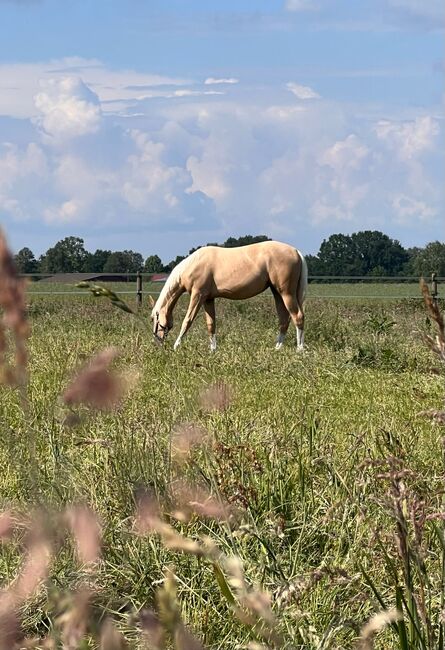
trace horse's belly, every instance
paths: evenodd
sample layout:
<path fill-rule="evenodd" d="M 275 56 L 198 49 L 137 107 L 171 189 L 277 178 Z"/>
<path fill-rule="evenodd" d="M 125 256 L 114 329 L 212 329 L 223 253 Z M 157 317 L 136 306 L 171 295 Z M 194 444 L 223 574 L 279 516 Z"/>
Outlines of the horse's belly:
<path fill-rule="evenodd" d="M 230 299 L 237 300 L 247 299 L 255 296 L 264 291 L 268 285 L 264 280 L 258 281 L 258 280 L 246 283 L 240 279 L 235 281 L 229 286 L 228 284 L 224 284 L 217 288 L 218 291 L 217 296 Z"/>

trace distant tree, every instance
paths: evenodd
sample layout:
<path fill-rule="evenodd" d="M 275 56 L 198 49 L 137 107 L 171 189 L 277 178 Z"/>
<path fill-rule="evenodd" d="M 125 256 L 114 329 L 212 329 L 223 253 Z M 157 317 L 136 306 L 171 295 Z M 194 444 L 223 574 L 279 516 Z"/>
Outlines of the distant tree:
<path fill-rule="evenodd" d="M 224 242 L 223 247 L 229 248 L 232 247 L 236 247 L 248 245 L 250 244 L 262 242 L 271 240 L 267 236 L 263 235 L 251 236 L 253 235 L 246 235 L 236 238 L 230 237 Z"/>
<path fill-rule="evenodd" d="M 83 266 L 87 256 L 87 252 L 84 247 L 84 240 L 77 237 L 69 236 L 58 242 L 43 255 L 40 259 L 40 268 L 43 273 L 66 273 L 82 271 Z"/>
<path fill-rule="evenodd" d="M 429 277 L 432 272 L 436 272 L 439 276 L 445 276 L 445 243 L 434 241 L 427 244 L 425 248 L 418 250 L 412 261 L 413 271 L 415 275 L 420 276 Z"/>
<path fill-rule="evenodd" d="M 15 256 L 15 262 L 19 273 L 36 273 L 38 270 L 38 263 L 32 251 L 28 248 L 24 246 Z"/>
<path fill-rule="evenodd" d="M 145 261 L 143 270 L 148 273 L 160 273 L 163 269 L 163 265 L 161 260 L 158 255 L 150 255 Z"/>
<path fill-rule="evenodd" d="M 322 242 L 317 256 L 319 264 L 319 271 L 321 275 L 361 275 L 363 268 L 355 246 L 351 236 L 342 234 L 334 234 Z"/>
<path fill-rule="evenodd" d="M 351 235 L 335 234 L 322 242 L 317 258 L 320 275 L 396 275 L 401 273 L 409 259 L 409 255 L 399 242 L 378 231 L 361 231 Z"/>
<path fill-rule="evenodd" d="M 351 235 L 352 243 L 360 260 L 363 275 L 396 275 L 400 273 L 409 258 L 407 251 L 401 245 L 397 240 L 392 239 L 385 234 L 379 231 L 361 231 Z"/>
<path fill-rule="evenodd" d="M 142 255 L 130 250 L 125 250 L 123 251 L 118 251 L 111 253 L 104 266 L 104 272 L 109 273 L 124 273 L 129 272 L 134 273 L 143 269 L 143 259 Z"/>
<path fill-rule="evenodd" d="M 403 271 L 403 275 L 412 276 L 416 275 L 414 267 L 414 261 L 417 256 L 423 249 L 419 247 L 412 247 L 405 250 L 407 251 L 408 259 L 404 266 Z"/>
<path fill-rule="evenodd" d="M 96 272 L 98 273 L 103 272 L 104 267 L 107 261 L 111 254 L 110 250 L 97 249 L 94 253 L 87 253 L 83 266 L 82 270 L 85 272 Z"/>
<path fill-rule="evenodd" d="M 305 257 L 308 267 L 308 272 L 310 276 L 317 275 L 323 275 L 324 273 L 322 264 L 318 257 L 310 254 L 306 254 Z"/>
<path fill-rule="evenodd" d="M 175 259 L 170 262 L 163 267 L 163 271 L 168 273 L 172 271 L 174 267 L 178 265 L 181 261 L 185 259 L 185 256 L 180 256 L 178 255 Z"/>

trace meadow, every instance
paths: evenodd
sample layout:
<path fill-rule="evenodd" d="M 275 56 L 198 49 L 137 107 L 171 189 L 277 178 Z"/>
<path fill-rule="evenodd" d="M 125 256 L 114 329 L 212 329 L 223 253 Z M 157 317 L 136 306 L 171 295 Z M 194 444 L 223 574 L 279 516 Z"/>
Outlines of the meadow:
<path fill-rule="evenodd" d="M 428 315 L 417 285 L 310 285 L 306 311 L 306 352 L 297 354 L 292 330 L 282 351 L 273 350 L 277 326 L 272 296 L 236 303 L 222 300 L 217 303 L 218 351 L 210 355 L 202 316 L 198 319 L 181 347 L 173 353 L 172 344 L 187 302 L 181 299 L 175 314 L 175 329 L 163 349 L 153 344 L 146 298 L 139 319 L 117 309 L 106 300 L 86 295 L 31 295 L 38 283 L 29 288 L 28 300 L 31 325 L 28 400 L 24 409 L 18 390 L 1 387 L 0 486 L 1 506 L 21 516 L 31 511 L 52 530 L 54 515 L 70 504 L 87 504 L 100 518 L 103 539 L 101 557 L 92 568 L 79 561 L 72 538 L 60 541 L 46 582 L 20 609 L 27 635 L 40 640 L 60 626 L 66 598 L 86 583 L 94 586 L 89 640 L 45 647 L 97 647 L 93 630 L 107 615 L 124 636 L 102 648 L 135 647 L 171 647 L 157 635 L 153 608 L 179 648 L 254 649 L 273 647 L 327 649 L 354 648 L 442 648 L 445 571 L 443 423 L 423 413 L 442 409 L 444 393 L 443 370 L 420 333 L 434 335 L 436 325 Z M 95 354 L 111 345 L 120 351 L 112 366 L 125 377 L 129 392 L 116 408 L 102 411 L 61 398 L 76 372 Z M 19 570 L 25 535 L 20 527 L 0 548 L 0 574 L 7 585 Z M 135 513 L 144 501 L 160 503 L 143 532 L 135 527 Z M 398 608 L 403 620 L 391 613 L 374 640 L 381 620 L 363 634 L 363 625 L 378 612 Z M 183 620 L 199 641 L 184 634 Z M 150 611 L 150 623 L 137 613 Z M 197 490 L 191 499 L 184 485 Z M 325 298 L 347 294 L 355 298 Z"/>

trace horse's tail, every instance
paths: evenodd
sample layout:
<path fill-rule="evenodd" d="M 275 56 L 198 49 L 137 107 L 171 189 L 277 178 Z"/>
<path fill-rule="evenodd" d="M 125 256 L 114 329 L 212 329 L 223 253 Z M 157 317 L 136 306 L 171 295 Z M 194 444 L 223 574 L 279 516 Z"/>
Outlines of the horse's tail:
<path fill-rule="evenodd" d="M 306 260 L 303 254 L 297 249 L 299 255 L 301 260 L 301 267 L 300 274 L 297 287 L 297 298 L 298 304 L 301 310 L 303 309 L 308 282 L 308 269 Z"/>

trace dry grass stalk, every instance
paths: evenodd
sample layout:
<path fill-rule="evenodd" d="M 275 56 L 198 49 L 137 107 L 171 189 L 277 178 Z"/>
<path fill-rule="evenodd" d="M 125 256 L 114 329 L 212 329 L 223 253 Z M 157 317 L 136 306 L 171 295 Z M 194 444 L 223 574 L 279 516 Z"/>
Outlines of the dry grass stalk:
<path fill-rule="evenodd" d="M 432 320 L 436 323 L 437 329 L 437 334 L 435 339 L 427 335 L 424 337 L 431 350 L 438 355 L 441 360 L 445 363 L 445 328 L 443 315 L 437 302 L 432 299 L 428 286 L 422 277 L 420 284 L 426 307 Z"/>
<path fill-rule="evenodd" d="M 25 387 L 27 379 L 27 369 L 28 355 L 26 347 L 26 342 L 30 334 L 30 330 L 27 318 L 25 290 L 26 282 L 19 278 L 12 254 L 9 249 L 3 233 L 0 229 L 0 307 L 4 314 L 0 322 L 0 382 L 14 387 L 18 386 Z M 7 334 L 8 328 L 13 334 L 15 346 L 15 358 L 14 365 L 10 365 L 7 360 L 8 350 L 8 338 Z"/>
<path fill-rule="evenodd" d="M 143 535 L 156 533 L 159 534 L 165 547 L 171 550 L 194 555 L 200 557 L 204 556 L 206 552 L 202 544 L 180 534 L 169 524 L 161 518 L 159 507 L 155 499 L 148 495 L 143 495 L 139 498 L 134 525 L 134 528 L 138 535 Z"/>
<path fill-rule="evenodd" d="M 99 410 L 106 409 L 111 409 L 119 405 L 123 397 L 126 386 L 123 378 L 118 375 L 110 369 L 110 364 L 117 357 L 118 353 L 117 349 L 111 347 L 103 350 L 94 356 L 87 365 L 79 373 L 63 393 L 63 400 L 68 406 L 83 404 Z"/>
<path fill-rule="evenodd" d="M 187 521 L 191 513 L 217 520 L 224 521 L 228 521 L 232 513 L 231 507 L 227 504 L 217 499 L 213 496 L 205 489 L 197 485 L 186 483 L 180 479 L 171 485 L 174 496 L 178 503 L 180 508 L 179 512 L 172 515 L 181 520 L 185 517 Z"/>
<path fill-rule="evenodd" d="M 361 650 L 371 650 L 374 646 L 374 639 L 376 634 L 392 623 L 402 619 L 401 613 L 395 609 L 391 609 L 391 610 L 379 612 L 368 621 L 364 626 L 361 631 L 358 647 Z"/>
<path fill-rule="evenodd" d="M 179 604 L 177 598 L 176 582 L 174 573 L 172 569 L 168 568 L 165 574 L 165 578 L 163 586 L 157 593 L 157 598 L 160 620 L 173 639 L 175 646 L 178 650 L 205 650 L 200 641 L 193 636 L 186 627 L 181 617 Z"/>

